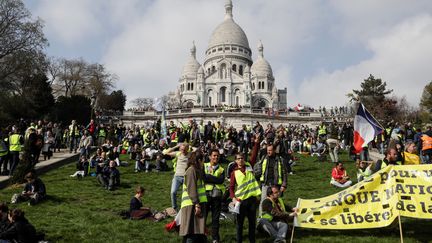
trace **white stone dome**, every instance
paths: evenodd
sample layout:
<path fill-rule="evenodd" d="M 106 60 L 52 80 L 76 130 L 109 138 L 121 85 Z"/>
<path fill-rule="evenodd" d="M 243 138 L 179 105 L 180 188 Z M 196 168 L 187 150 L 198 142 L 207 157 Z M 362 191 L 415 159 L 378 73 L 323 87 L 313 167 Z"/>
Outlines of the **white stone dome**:
<path fill-rule="evenodd" d="M 183 69 L 182 76 L 195 77 L 198 71 L 201 66 L 199 62 L 196 59 L 196 48 L 194 43 L 191 49 L 191 54 L 188 61 L 187 62 Z"/>
<path fill-rule="evenodd" d="M 261 42 L 258 47 L 258 49 L 259 55 L 257 59 L 253 64 L 251 68 L 251 72 L 253 75 L 266 76 L 268 75 L 272 77 L 273 75 L 272 69 L 270 65 L 266 59 L 264 58 L 263 51 L 263 46 Z"/>
<path fill-rule="evenodd" d="M 241 46 L 250 49 L 248 40 L 246 35 L 242 28 L 238 24 L 234 22 L 232 12 L 232 4 L 231 0 L 227 0 L 225 4 L 225 18 L 223 22 L 216 27 L 212 34 L 210 39 L 208 49 L 219 45 L 228 44 L 233 44 Z"/>
<path fill-rule="evenodd" d="M 250 49 L 247 37 L 245 33 L 239 25 L 235 23 L 232 18 L 225 19 L 220 25 L 219 24 L 213 32 L 210 39 L 208 48 L 211 48 L 215 46 L 226 44 L 233 44 L 241 46 Z"/>

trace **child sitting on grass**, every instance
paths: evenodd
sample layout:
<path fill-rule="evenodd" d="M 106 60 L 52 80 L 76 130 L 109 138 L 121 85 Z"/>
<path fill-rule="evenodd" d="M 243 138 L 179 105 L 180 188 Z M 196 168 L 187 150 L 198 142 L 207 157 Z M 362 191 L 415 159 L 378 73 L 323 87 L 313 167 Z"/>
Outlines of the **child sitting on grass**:
<path fill-rule="evenodd" d="M 130 218 L 133 219 L 142 219 L 148 217 L 152 215 L 150 208 L 146 207 L 143 207 L 142 200 L 142 198 L 145 192 L 145 189 L 141 186 L 137 186 L 135 190 L 135 196 L 131 199 L 130 204 Z"/>
<path fill-rule="evenodd" d="M 11 203 L 15 204 L 21 201 L 25 201 L 30 200 L 29 205 L 34 205 L 41 201 L 41 200 L 45 198 L 46 194 L 46 188 L 42 180 L 37 177 L 35 171 L 34 173 L 33 171 L 26 174 L 25 178 L 27 182 L 25 186 L 23 191 L 19 194 L 15 194 L 12 196 Z"/>

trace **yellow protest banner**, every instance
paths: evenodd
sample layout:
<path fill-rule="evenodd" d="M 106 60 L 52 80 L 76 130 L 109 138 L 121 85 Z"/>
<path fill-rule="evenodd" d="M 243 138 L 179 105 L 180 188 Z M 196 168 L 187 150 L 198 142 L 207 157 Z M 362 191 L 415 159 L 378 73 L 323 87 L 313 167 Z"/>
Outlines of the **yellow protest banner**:
<path fill-rule="evenodd" d="M 315 199 L 299 199 L 297 205 L 299 209 L 299 213 L 294 222 L 296 227 L 300 227 L 326 229 L 349 229 L 372 228 L 382 227 L 390 225 L 399 215 L 409 217 L 417 218 L 432 219 L 432 165 L 400 165 L 396 166 L 389 166 L 379 171 L 363 181 L 338 193 L 323 198 Z"/>

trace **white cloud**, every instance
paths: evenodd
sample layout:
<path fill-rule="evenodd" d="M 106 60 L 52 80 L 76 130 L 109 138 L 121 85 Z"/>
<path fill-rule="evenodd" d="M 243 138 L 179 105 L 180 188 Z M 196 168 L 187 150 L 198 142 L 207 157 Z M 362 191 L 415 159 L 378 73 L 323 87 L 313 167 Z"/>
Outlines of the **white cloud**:
<path fill-rule="evenodd" d="M 431 79 L 431 70 L 429 65 L 432 61 L 432 49 L 429 47 L 432 42 L 432 16 L 428 15 L 422 15 L 407 19 L 393 28 L 389 30 L 381 36 L 368 40 L 368 47 L 373 53 L 373 57 L 358 64 L 343 69 L 332 72 L 323 72 L 302 82 L 302 84 L 297 93 L 296 98 L 302 102 L 317 106 L 320 105 L 336 105 L 346 101 L 345 95 L 355 89 L 359 89 L 360 83 L 371 74 L 387 82 L 387 88 L 392 89 L 397 96 L 405 96 L 411 105 L 418 105 L 421 93 L 424 87 Z"/>
<path fill-rule="evenodd" d="M 46 0 L 41 0 L 35 12 L 36 15 L 40 17 L 45 21 L 46 25 L 45 29 L 48 35 L 54 37 L 66 45 L 66 46 L 75 44 L 78 42 L 90 39 L 100 34 L 103 30 L 100 20 L 98 16 L 102 10 L 96 6 L 100 6 L 97 1 L 77 0 L 72 1 L 66 0 L 58 0 L 54 1 Z"/>

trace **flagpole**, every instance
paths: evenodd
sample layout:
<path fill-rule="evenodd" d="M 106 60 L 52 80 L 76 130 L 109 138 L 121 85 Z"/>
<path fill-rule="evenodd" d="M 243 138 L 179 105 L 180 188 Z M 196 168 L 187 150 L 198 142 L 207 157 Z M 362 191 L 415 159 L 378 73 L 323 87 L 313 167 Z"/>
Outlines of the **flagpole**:
<path fill-rule="evenodd" d="M 400 242 L 403 243 L 403 236 L 402 227 L 400 215 L 399 213 L 398 218 L 399 223 L 400 235 Z"/>
<path fill-rule="evenodd" d="M 381 127 L 384 131 L 384 128 L 379 122 L 372 114 L 373 113 L 369 112 L 367 108 L 360 102 L 360 106 L 361 104 L 365 110 L 371 115 L 373 119 L 377 122 L 380 127 L 381 125 Z"/>

